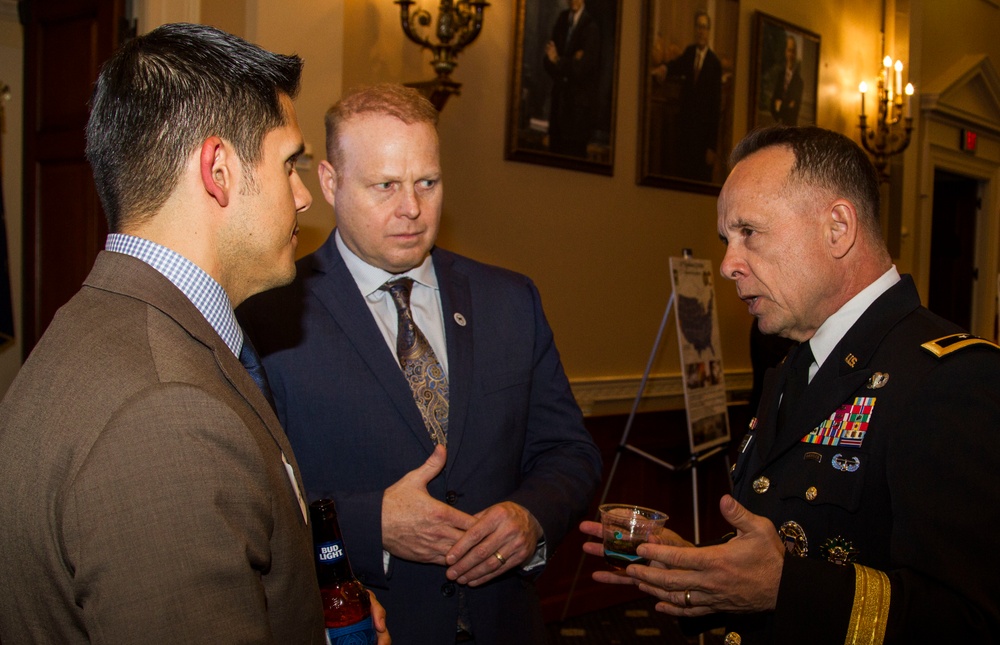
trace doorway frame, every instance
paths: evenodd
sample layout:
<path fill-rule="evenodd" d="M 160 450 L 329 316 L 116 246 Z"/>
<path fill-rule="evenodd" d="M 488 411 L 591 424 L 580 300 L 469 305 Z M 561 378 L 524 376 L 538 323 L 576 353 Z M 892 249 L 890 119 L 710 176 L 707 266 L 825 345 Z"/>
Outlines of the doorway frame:
<path fill-rule="evenodd" d="M 997 280 L 1000 273 L 1000 78 L 987 55 L 962 60 L 921 96 L 919 203 L 915 225 L 914 265 L 915 281 L 924 303 L 929 291 L 935 170 L 942 170 L 978 180 L 980 204 L 976 217 L 975 264 L 979 277 L 973 286 L 970 330 L 973 334 L 995 340 L 994 323 L 997 313 Z M 962 151 L 960 146 L 963 130 L 974 130 L 978 135 L 978 147 L 974 153 Z"/>

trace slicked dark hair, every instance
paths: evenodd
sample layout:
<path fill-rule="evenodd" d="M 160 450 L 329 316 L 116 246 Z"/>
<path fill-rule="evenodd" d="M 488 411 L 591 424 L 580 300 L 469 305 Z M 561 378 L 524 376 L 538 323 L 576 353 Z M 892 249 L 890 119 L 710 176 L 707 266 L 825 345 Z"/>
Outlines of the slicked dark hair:
<path fill-rule="evenodd" d="M 756 152 L 766 148 L 781 146 L 789 148 L 795 156 L 795 161 L 789 173 L 789 179 L 796 180 L 828 190 L 851 201 L 857 210 L 861 223 L 873 241 L 883 240 L 879 219 L 880 205 L 879 181 L 876 170 L 866 154 L 858 144 L 842 134 L 814 126 L 791 127 L 787 126 L 775 126 L 752 131 L 735 147 L 730 156 L 730 167 Z"/>
<path fill-rule="evenodd" d="M 86 151 L 111 232 L 120 232 L 124 226 L 155 215 L 175 188 L 186 160 L 208 136 L 218 136 L 232 144 L 245 169 L 244 174 L 253 186 L 253 171 L 262 157 L 263 140 L 267 133 L 285 124 L 287 117 L 281 103 L 282 94 L 294 98 L 299 88 L 302 62 L 299 57 L 271 53 L 230 34 L 208 26 L 188 24 L 167 24 L 126 43 L 104 64 L 92 95 Z"/>

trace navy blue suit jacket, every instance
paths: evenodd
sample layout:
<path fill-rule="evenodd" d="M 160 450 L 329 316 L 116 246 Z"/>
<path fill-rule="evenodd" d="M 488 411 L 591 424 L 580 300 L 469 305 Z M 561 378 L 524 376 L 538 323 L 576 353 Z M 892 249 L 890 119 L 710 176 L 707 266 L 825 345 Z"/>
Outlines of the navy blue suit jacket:
<path fill-rule="evenodd" d="M 383 571 L 381 513 L 383 491 L 426 460 L 434 448 L 395 356 L 383 338 L 364 299 L 342 259 L 332 236 L 316 253 L 300 260 L 297 280 L 290 286 L 258 296 L 240 309 L 241 319 L 261 354 L 276 398 L 278 414 L 294 447 L 310 497 L 334 496 L 349 558 L 359 579 L 376 589 L 394 639 L 402 643 L 452 643 L 458 614 L 456 586 L 445 578 L 445 567 L 392 558 L 388 574 Z M 527 508 L 542 525 L 550 551 L 585 512 L 600 480 L 600 455 L 582 422 L 533 282 L 523 276 L 434 248 L 432 256 L 440 287 L 448 355 L 450 394 L 448 456 L 445 471 L 428 485 L 430 495 L 471 514 L 508 499 Z M 477 644 L 545 642 L 534 584 L 526 577 L 510 573 L 482 587 L 465 589 Z"/>

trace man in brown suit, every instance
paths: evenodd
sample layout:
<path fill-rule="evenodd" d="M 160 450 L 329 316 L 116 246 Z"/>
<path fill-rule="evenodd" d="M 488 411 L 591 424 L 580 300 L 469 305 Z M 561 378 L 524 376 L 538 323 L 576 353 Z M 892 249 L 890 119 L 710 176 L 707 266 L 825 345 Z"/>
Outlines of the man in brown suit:
<path fill-rule="evenodd" d="M 298 213 L 310 207 L 311 197 L 294 170 L 304 146 L 292 102 L 299 85 L 301 59 L 273 54 L 213 28 L 170 24 L 125 44 L 105 66 L 96 85 L 87 132 L 87 153 L 112 234 L 81 290 L 59 311 L 0 406 L 0 576 L 8 591 L 0 596 L 0 641 L 7 643 L 323 643 L 323 623 L 302 486 L 296 459 L 268 401 L 265 380 L 251 375 L 255 357 L 231 311 L 249 296 L 293 279 Z"/>

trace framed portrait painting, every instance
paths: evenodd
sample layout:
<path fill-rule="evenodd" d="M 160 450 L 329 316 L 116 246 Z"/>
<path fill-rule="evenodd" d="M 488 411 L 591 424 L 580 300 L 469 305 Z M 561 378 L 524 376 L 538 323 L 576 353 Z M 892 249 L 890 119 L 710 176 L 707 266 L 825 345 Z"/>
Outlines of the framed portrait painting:
<path fill-rule="evenodd" d="M 727 159 L 733 144 L 733 111 L 739 12 L 738 0 L 645 0 L 643 16 L 643 46 L 640 112 L 638 184 L 714 194 L 718 193 L 727 173 Z"/>
<path fill-rule="evenodd" d="M 609 175 L 613 174 L 615 113 L 621 6 L 620 0 L 518 0 L 516 10 L 513 71 L 510 85 L 505 150 L 505 159 L 560 167 Z"/>
<path fill-rule="evenodd" d="M 820 42 L 821 36 L 758 11 L 755 15 L 751 56 L 751 93 L 748 113 L 749 130 L 779 123 L 787 125 L 816 125 Z"/>

